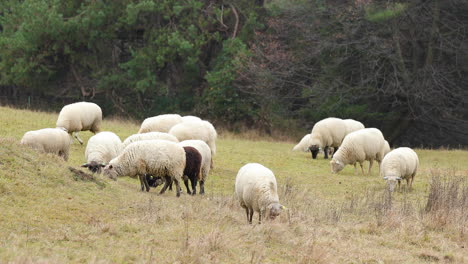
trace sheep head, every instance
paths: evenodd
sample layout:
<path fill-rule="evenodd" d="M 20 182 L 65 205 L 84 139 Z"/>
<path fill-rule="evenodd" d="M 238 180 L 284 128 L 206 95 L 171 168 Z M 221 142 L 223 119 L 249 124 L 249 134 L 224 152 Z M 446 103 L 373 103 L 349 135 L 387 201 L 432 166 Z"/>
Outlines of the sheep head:
<path fill-rule="evenodd" d="M 387 182 L 388 190 L 391 192 L 393 192 L 398 181 L 398 183 L 400 182 L 402 178 L 397 176 L 391 175 L 389 176 L 385 176 L 384 178 Z"/>
<path fill-rule="evenodd" d="M 267 212 L 268 214 L 267 219 L 273 220 L 278 216 L 279 216 L 282 211 L 285 207 L 282 205 L 278 203 L 271 203 L 267 208 Z"/>
<path fill-rule="evenodd" d="M 95 161 L 93 161 L 89 163 L 86 163 L 80 166 L 83 167 L 87 168 L 93 173 L 101 173 L 101 168 L 105 167 L 107 165 L 103 163 L 99 163 Z"/>
<path fill-rule="evenodd" d="M 345 164 L 342 162 L 338 160 L 334 159 L 333 158 L 330 162 L 331 168 L 331 172 L 334 173 L 334 174 L 339 172 L 344 168 Z"/>

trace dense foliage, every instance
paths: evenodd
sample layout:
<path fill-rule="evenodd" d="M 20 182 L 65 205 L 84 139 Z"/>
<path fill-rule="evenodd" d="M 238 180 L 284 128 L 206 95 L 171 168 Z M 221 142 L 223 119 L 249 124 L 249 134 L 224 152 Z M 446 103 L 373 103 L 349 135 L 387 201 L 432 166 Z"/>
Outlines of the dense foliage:
<path fill-rule="evenodd" d="M 369 126 L 380 127 L 391 143 L 430 146 L 453 145 L 468 145 L 468 53 L 468 2 L 460 0 L 361 1 L 305 0 L 287 1 L 209 0 L 23 0 L 4 0 L 0 4 L 0 82 L 2 102 L 57 110 L 65 103 L 81 100 L 97 101 L 104 109 L 106 114 L 124 115 L 140 119 L 161 113 L 176 112 L 197 114 L 232 129 L 244 126 L 260 129 L 269 133 L 294 129 L 303 134 L 319 119 L 330 116 L 359 119 Z"/>

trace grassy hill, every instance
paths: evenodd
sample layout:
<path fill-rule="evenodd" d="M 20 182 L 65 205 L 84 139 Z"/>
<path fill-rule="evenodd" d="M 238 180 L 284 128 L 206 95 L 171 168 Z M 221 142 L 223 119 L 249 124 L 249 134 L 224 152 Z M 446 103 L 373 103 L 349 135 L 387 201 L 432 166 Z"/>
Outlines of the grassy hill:
<path fill-rule="evenodd" d="M 57 113 L 36 112 L 0 107 L 0 248 L 0 262 L 23 263 L 39 262 L 44 263 L 324 263 L 387 263 L 468 262 L 467 246 L 468 198 L 468 151 L 416 150 L 420 157 L 421 168 L 415 180 L 412 192 L 396 192 L 390 197 L 385 191 L 385 182 L 379 177 L 375 167 L 372 176 L 354 175 L 353 168 L 347 167 L 338 175 L 331 175 L 328 162 L 321 156 L 312 162 L 309 153 L 292 153 L 293 142 L 275 142 L 268 138 L 244 139 L 238 135 L 222 132 L 217 142 L 218 152 L 214 160 L 215 167 L 206 184 L 206 195 L 193 197 L 183 194 L 178 199 L 172 191 L 159 196 L 154 188 L 148 193 L 140 193 L 138 180 L 125 177 L 113 182 L 99 175 L 91 179 L 72 173 L 67 167 L 77 167 L 84 162 L 84 145 L 73 143 L 69 162 L 65 162 L 52 155 L 40 154 L 17 143 L 26 131 L 55 126 Z M 289 208 L 276 221 L 249 225 L 233 193 L 235 176 L 239 168 L 249 162 L 259 162 L 272 169 L 278 180 L 280 201 Z M 124 139 L 138 130 L 138 123 L 127 121 L 105 119 L 102 129 L 114 132 Z M 81 137 L 87 141 L 92 134 L 88 132 L 81 132 Z"/>

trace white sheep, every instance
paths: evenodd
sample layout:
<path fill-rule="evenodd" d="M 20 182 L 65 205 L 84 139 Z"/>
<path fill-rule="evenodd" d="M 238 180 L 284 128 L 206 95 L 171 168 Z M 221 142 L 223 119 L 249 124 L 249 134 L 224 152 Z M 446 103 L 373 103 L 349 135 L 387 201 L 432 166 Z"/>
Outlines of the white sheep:
<path fill-rule="evenodd" d="M 173 126 L 182 122 L 183 120 L 181 116 L 177 114 L 165 114 L 156 116 L 148 118 L 147 118 L 143 121 L 139 131 L 137 132 L 139 133 L 156 132 L 163 132 L 167 133 Z"/>
<path fill-rule="evenodd" d="M 192 116 L 190 115 L 188 116 L 183 116 L 182 119 L 183 122 L 198 121 L 202 121 L 202 119 L 196 116 Z"/>
<path fill-rule="evenodd" d="M 380 164 L 383 158 L 383 151 L 385 148 L 385 140 L 381 131 L 375 128 L 366 128 L 350 133 L 344 138 L 343 142 L 338 150 L 334 155 L 331 162 L 330 162 L 332 173 L 336 173 L 342 170 L 346 164 L 351 164 L 360 163 L 362 173 L 364 176 L 363 163 L 365 160 L 369 160 L 370 164 L 368 174 L 370 175 L 374 159 L 378 161 L 380 168 Z"/>
<path fill-rule="evenodd" d="M 245 208 L 248 222 L 252 224 L 252 219 L 254 211 L 259 214 L 259 224 L 263 215 L 267 219 L 273 219 L 279 215 L 284 207 L 279 202 L 276 179 L 272 171 L 260 164 L 256 163 L 249 163 L 242 167 L 239 171 L 236 177 L 235 189 L 237 197 L 239 200 L 241 207 Z"/>
<path fill-rule="evenodd" d="M 178 143 L 179 141 L 176 137 L 170 134 L 162 132 L 147 132 L 149 133 L 135 134 L 134 134 L 126 138 L 123 142 L 123 146 L 124 148 L 130 144 L 137 141 L 146 140 L 156 140 L 154 139 L 166 140 Z"/>
<path fill-rule="evenodd" d="M 164 193 L 171 182 L 174 181 L 176 185 L 177 197 L 180 197 L 180 183 L 182 179 L 186 163 L 186 155 L 184 149 L 176 143 L 165 140 L 146 140 L 135 142 L 127 146 L 120 155 L 110 161 L 104 169 L 104 174 L 112 179 L 117 179 L 117 176 L 128 176 L 133 177 L 138 176 L 140 180 L 141 190 L 149 192 L 150 188 L 145 175 L 151 175 L 163 177 L 165 180 L 165 186 L 161 189 L 160 194 Z"/>
<path fill-rule="evenodd" d="M 46 128 L 41 130 L 30 131 L 26 132 L 22 138 L 20 143 L 31 147 L 39 151 L 48 153 L 52 153 L 57 155 L 61 157 L 67 162 L 69 155 L 69 149 L 71 141 L 70 137 L 66 131 L 60 128 Z"/>
<path fill-rule="evenodd" d="M 84 131 L 89 130 L 95 134 L 99 132 L 101 127 L 102 119 L 102 110 L 97 104 L 88 102 L 79 102 L 70 104 L 63 107 L 60 112 L 56 123 L 56 127 L 63 128 L 69 133 L 73 135 L 82 145 L 83 141 L 79 138 L 78 133 L 80 131 Z"/>
<path fill-rule="evenodd" d="M 204 185 L 208 177 L 211 167 L 211 150 L 209 146 L 203 141 L 199 140 L 185 140 L 181 142 L 178 144 L 184 147 L 188 146 L 193 147 L 198 150 L 202 157 L 201 174 L 202 178 L 200 181 L 200 194 L 204 194 Z"/>
<path fill-rule="evenodd" d="M 393 192 L 396 184 L 398 181 L 398 189 L 400 189 L 400 182 L 402 179 L 406 179 L 408 189 L 412 189 L 412 184 L 418 168 L 419 166 L 419 162 L 418 155 L 410 148 L 404 147 L 400 147 L 390 152 L 384 157 L 380 171 L 380 175 L 387 181 L 388 187 L 391 192 Z"/>
<path fill-rule="evenodd" d="M 311 150 L 309 150 L 310 134 L 306 134 L 297 145 L 294 146 L 293 151 L 300 151 L 307 152 Z"/>
<path fill-rule="evenodd" d="M 341 144 L 343 140 L 346 135 L 346 123 L 342 119 L 330 117 L 322 120 L 316 123 L 312 129 L 310 136 L 309 145 L 310 150 L 312 154 L 312 158 L 315 160 L 320 149 L 323 149 L 325 159 L 328 159 L 328 147 L 338 148 Z"/>
<path fill-rule="evenodd" d="M 361 122 L 351 119 L 344 119 L 343 121 L 345 122 L 346 128 L 346 135 L 352 132 L 362 129 L 366 128 L 365 127 Z"/>
<path fill-rule="evenodd" d="M 81 166 L 87 168 L 91 171 L 96 173 L 100 173 L 101 167 L 105 167 L 105 166 L 109 161 L 118 156 L 123 149 L 123 145 L 121 139 L 117 135 L 112 132 L 104 131 L 106 132 L 101 132 L 93 136 L 88 140 L 85 152 L 85 158 L 87 162 Z"/>
<path fill-rule="evenodd" d="M 169 134 L 173 135 L 180 141 L 195 139 L 201 140 L 207 143 L 210 148 L 211 152 L 212 159 L 216 153 L 216 143 L 217 133 L 215 129 L 211 123 L 207 121 L 190 121 L 186 122 L 180 123 L 170 129 Z M 211 165 L 213 169 L 213 161 L 211 161 Z"/>

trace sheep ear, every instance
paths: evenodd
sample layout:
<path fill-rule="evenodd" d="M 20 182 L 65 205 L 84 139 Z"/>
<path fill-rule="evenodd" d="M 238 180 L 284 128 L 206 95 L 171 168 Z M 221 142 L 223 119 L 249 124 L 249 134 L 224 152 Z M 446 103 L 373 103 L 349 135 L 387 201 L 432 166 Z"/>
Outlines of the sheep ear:
<path fill-rule="evenodd" d="M 388 180 L 388 177 L 386 176 L 382 178 L 385 180 Z"/>
<path fill-rule="evenodd" d="M 101 163 L 100 166 L 101 167 L 105 167 L 107 165 L 105 163 Z"/>
<path fill-rule="evenodd" d="M 111 165 L 109 165 L 109 169 L 112 169 L 114 167 Z"/>
<path fill-rule="evenodd" d="M 402 178 L 400 177 L 395 178 L 398 180 L 402 180 Z"/>
<path fill-rule="evenodd" d="M 89 164 L 85 163 L 81 165 L 81 167 L 85 167 L 88 168 L 89 166 Z"/>

